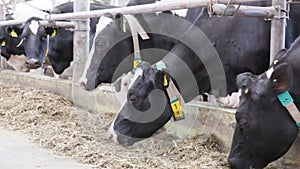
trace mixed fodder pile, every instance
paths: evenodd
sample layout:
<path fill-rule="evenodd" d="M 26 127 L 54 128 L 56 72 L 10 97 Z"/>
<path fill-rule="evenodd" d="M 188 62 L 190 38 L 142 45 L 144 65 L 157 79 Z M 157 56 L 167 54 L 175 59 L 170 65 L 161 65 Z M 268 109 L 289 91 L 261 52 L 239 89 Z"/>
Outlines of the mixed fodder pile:
<path fill-rule="evenodd" d="M 190 137 L 182 140 L 177 140 L 165 132 L 157 134 L 149 139 L 140 142 L 131 147 L 124 147 L 117 145 L 106 139 L 106 132 L 114 118 L 115 114 L 103 112 L 101 113 L 92 113 L 74 106 L 73 103 L 62 97 L 40 89 L 15 87 L 0 86 L 0 125 L 6 128 L 10 129 L 23 131 L 31 136 L 33 140 L 45 148 L 52 149 L 56 154 L 70 156 L 76 160 L 84 163 L 96 165 L 100 168 L 190 168 L 213 169 L 224 169 L 228 168 L 226 160 L 227 154 L 220 152 L 219 147 L 215 139 L 211 138 L 204 143 L 200 141 L 199 136 Z"/>

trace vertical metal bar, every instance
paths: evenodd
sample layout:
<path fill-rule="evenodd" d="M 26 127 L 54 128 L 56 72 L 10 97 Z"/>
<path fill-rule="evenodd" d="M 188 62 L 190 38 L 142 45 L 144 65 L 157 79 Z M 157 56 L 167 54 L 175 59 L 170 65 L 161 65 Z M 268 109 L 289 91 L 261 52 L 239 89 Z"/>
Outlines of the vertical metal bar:
<path fill-rule="evenodd" d="M 72 91 L 74 104 L 75 103 L 79 105 L 84 106 L 84 94 L 83 88 L 82 90 L 79 85 L 79 80 L 82 74 L 85 64 L 85 62 L 88 56 L 89 50 L 89 18 L 86 19 L 83 19 L 75 20 L 75 22 L 74 43 L 73 41 L 74 46 L 73 53 L 74 51 L 73 58 L 73 63 L 74 67 L 73 74 L 73 85 Z M 90 1 L 88 0 L 75 0 L 74 5 L 74 12 L 85 11 L 89 11 L 90 7 Z"/>
<path fill-rule="evenodd" d="M 56 5 L 56 0 L 52 0 L 52 10 Z"/>
<path fill-rule="evenodd" d="M 15 11 L 16 11 L 16 8 L 17 0 L 12 0 L 12 10 Z"/>
<path fill-rule="evenodd" d="M 286 19 L 280 19 L 286 17 L 286 14 L 283 12 L 281 12 L 281 8 L 282 9 L 286 10 L 286 0 L 272 0 L 272 5 L 276 7 L 277 8 L 277 12 L 276 17 L 273 18 L 271 22 L 271 33 L 270 60 L 270 65 L 271 65 L 274 59 L 276 54 L 282 49 L 285 48 L 285 37 L 286 23 Z"/>
<path fill-rule="evenodd" d="M 5 4 L 0 4 L 0 21 L 1 21 L 5 20 Z M 6 59 L 4 57 L 0 57 L 1 64 L 0 68 L 1 66 L 1 69 L 6 69 Z"/>

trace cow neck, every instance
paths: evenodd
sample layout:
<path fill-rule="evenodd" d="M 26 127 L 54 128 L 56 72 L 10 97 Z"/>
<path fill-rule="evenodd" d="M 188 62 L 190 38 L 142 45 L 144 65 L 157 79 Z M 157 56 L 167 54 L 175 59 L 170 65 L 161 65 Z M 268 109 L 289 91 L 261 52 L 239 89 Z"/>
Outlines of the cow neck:
<path fill-rule="evenodd" d="M 182 110 L 182 106 L 186 105 L 185 104 L 185 102 L 181 94 L 175 85 L 171 77 L 169 83 L 167 80 L 166 73 L 164 76 L 163 86 L 168 86 L 166 89 L 167 94 L 169 99 L 170 105 L 173 112 L 173 116 L 175 121 L 181 120 L 185 118 L 184 113 Z M 160 62 L 156 63 L 156 68 L 159 70 L 167 70 L 167 68 L 164 62 L 162 61 L 158 61 Z"/>
<path fill-rule="evenodd" d="M 196 81 L 195 85 L 191 84 L 191 74 L 195 77 L 195 72 L 197 72 L 197 70 L 193 70 L 198 67 L 198 61 L 192 62 L 196 64 L 196 66 L 193 66 L 186 64 L 185 59 L 189 59 L 194 60 L 191 55 L 182 51 L 182 45 L 178 44 L 172 49 L 172 51 L 167 54 L 162 60 L 166 65 L 168 69 L 168 72 L 171 76 L 173 80 L 178 86 L 185 101 L 188 102 L 198 95 L 199 95 L 199 91 L 198 86 Z M 186 66 L 185 68 L 183 67 Z"/>
<path fill-rule="evenodd" d="M 134 57 L 132 73 L 135 73 L 135 71 L 138 65 L 142 60 L 140 52 L 139 41 L 138 35 L 140 35 L 143 40 L 149 39 L 150 38 L 147 34 L 143 28 L 137 20 L 133 15 L 124 15 L 129 25 L 131 31 L 133 43 L 134 49 Z"/>

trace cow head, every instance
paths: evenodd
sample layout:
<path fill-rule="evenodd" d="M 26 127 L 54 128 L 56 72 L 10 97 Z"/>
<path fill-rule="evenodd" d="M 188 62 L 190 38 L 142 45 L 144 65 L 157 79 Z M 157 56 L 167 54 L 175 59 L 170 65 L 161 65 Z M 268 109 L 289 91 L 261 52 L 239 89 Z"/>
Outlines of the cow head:
<path fill-rule="evenodd" d="M 24 54 L 24 47 L 19 45 L 18 45 L 21 39 L 20 36 L 22 33 L 22 29 L 17 25 L 13 25 L 9 26 L 4 26 L 0 27 L 0 39 L 1 55 L 7 59 L 7 61 L 10 57 L 12 53 L 13 54 L 19 55 Z"/>
<path fill-rule="evenodd" d="M 92 90 L 96 88 L 99 84 L 104 83 L 111 83 L 116 69 L 122 61 L 133 53 L 133 48 L 131 38 L 131 33 L 128 25 L 124 23 L 123 15 L 116 15 L 114 18 L 111 14 L 106 14 L 100 18 L 97 25 L 97 29 L 93 44 L 88 59 L 87 59 L 84 71 L 80 81 L 81 81 L 81 86 L 86 90 Z M 122 70 L 117 77 L 123 73 L 121 72 L 127 72 L 130 70 Z M 128 65 L 127 66 L 131 64 L 129 62 Z"/>
<path fill-rule="evenodd" d="M 262 169 L 271 162 L 282 156 L 290 147 L 297 136 L 298 132 L 298 129 L 294 121 L 286 109 L 281 104 L 277 97 L 277 95 L 285 91 L 289 90 L 292 85 L 293 79 L 291 66 L 286 63 L 283 63 L 276 65 L 268 71 L 260 75 L 254 75 L 250 73 L 244 73 L 237 76 L 237 84 L 241 92 L 240 103 L 236 113 L 236 125 L 229 158 L 229 164 L 232 169 L 245 169 L 249 168 Z M 289 92 L 293 95 L 292 91 Z"/>
<path fill-rule="evenodd" d="M 47 35 L 54 36 L 56 35 L 56 29 L 52 28 L 48 28 L 40 26 L 39 25 L 38 21 L 42 19 L 35 17 L 31 17 L 33 18 L 28 19 L 26 23 L 23 26 L 23 32 L 21 36 L 22 39 L 20 43 L 21 44 L 23 45 L 25 49 L 26 59 L 25 63 L 27 67 L 31 69 L 35 69 L 41 67 L 43 62 L 45 61 L 45 58 L 47 54 L 47 46 L 48 42 L 47 41 Z"/>
<path fill-rule="evenodd" d="M 164 79 L 169 81 L 170 77 L 165 71 L 158 70 L 146 62 L 141 62 L 137 70 L 132 81 L 132 83 L 128 92 L 126 105 L 124 105 L 109 129 L 108 136 L 114 140 L 114 142 L 124 145 L 131 145 L 138 141 L 149 137 L 162 127 L 169 121 L 172 116 L 172 111 L 166 96 L 166 90 L 167 86 L 164 85 Z"/>

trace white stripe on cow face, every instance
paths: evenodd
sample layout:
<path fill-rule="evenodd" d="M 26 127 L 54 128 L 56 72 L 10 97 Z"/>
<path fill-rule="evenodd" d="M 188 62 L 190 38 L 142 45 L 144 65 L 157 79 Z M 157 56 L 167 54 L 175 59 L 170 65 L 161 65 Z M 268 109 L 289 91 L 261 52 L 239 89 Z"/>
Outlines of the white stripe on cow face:
<path fill-rule="evenodd" d="M 142 76 L 143 72 L 142 68 L 137 68 L 134 75 L 128 88 L 129 90 L 133 84 L 137 79 L 139 76 Z"/>
<path fill-rule="evenodd" d="M 107 26 L 108 25 L 114 21 L 110 18 L 105 16 L 101 16 L 96 26 L 96 32 L 93 41 L 92 47 L 88 57 L 86 61 L 84 70 L 79 82 L 87 83 L 87 72 L 88 68 L 91 66 L 92 60 L 93 55 L 94 57 L 95 45 L 95 41 L 97 37 Z"/>
<path fill-rule="evenodd" d="M 39 25 L 38 21 L 34 20 L 32 20 L 29 26 L 30 29 L 33 34 L 36 35 L 38 31 Z"/>
<path fill-rule="evenodd" d="M 274 71 L 274 68 L 272 66 L 266 73 L 267 78 L 270 79 L 271 76 Z"/>

